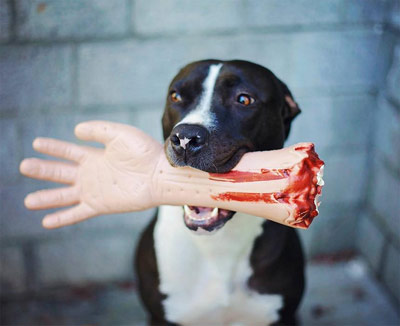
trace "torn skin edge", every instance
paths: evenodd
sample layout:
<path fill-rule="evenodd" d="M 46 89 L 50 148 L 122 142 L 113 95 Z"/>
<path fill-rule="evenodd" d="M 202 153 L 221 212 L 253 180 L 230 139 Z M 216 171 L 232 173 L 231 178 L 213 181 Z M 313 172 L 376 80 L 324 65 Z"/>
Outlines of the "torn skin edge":
<path fill-rule="evenodd" d="M 320 160 L 314 149 L 314 144 L 306 144 L 308 145 L 296 147 L 295 151 L 305 151 L 307 156 L 300 162 L 288 169 L 284 169 L 286 173 L 276 172 L 275 171 L 271 174 L 269 170 L 262 170 L 261 173 L 252 173 L 237 171 L 230 171 L 234 173 L 210 175 L 210 179 L 217 181 L 240 182 L 266 181 L 276 179 L 279 174 L 282 178 L 289 177 L 289 183 L 287 187 L 280 192 L 272 193 L 256 193 L 234 192 L 228 192 L 215 195 L 210 195 L 212 199 L 219 201 L 261 202 L 269 204 L 286 204 L 290 207 L 295 208 L 292 210 L 288 209 L 288 217 L 283 223 L 291 226 L 305 229 L 309 227 L 315 217 L 319 214 L 318 207 L 321 204 L 318 202 L 324 183 L 323 178 L 324 162 Z"/>

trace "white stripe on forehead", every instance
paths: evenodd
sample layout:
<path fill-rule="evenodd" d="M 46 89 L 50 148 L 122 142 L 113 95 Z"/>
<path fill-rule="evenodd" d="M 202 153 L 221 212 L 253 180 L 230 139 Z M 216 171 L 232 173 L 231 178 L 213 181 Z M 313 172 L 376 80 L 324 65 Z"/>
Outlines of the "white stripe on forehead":
<path fill-rule="evenodd" d="M 207 76 L 203 83 L 203 91 L 198 106 L 191 112 L 181 121 L 175 126 L 185 123 L 194 124 L 198 124 L 209 128 L 213 128 L 215 123 L 215 119 L 214 114 L 210 111 L 212 98 L 214 91 L 215 84 L 219 74 L 221 67 L 222 69 L 223 64 L 222 63 L 218 64 L 209 66 L 209 71 Z"/>

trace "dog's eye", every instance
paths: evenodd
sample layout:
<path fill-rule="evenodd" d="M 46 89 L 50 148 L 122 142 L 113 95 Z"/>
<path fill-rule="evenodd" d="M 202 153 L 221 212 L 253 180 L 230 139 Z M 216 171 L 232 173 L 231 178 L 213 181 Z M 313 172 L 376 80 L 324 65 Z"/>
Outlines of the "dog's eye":
<path fill-rule="evenodd" d="M 176 92 L 175 91 L 171 93 L 170 96 L 171 100 L 176 103 L 177 102 L 178 102 L 182 101 L 182 97 Z"/>
<path fill-rule="evenodd" d="M 245 106 L 247 106 L 253 103 L 254 103 L 255 99 L 250 96 L 245 94 L 242 94 L 238 96 L 237 101 L 241 104 Z"/>

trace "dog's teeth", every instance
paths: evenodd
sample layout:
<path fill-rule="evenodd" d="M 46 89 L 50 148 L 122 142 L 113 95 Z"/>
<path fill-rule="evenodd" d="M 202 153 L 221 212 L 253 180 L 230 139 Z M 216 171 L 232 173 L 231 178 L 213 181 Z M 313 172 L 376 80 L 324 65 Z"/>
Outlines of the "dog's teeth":
<path fill-rule="evenodd" d="M 200 221 L 206 221 L 212 218 L 218 217 L 219 212 L 219 208 L 215 208 L 211 211 L 211 215 L 210 213 L 202 213 L 196 212 L 187 205 L 185 205 L 183 206 L 185 215 L 189 218 L 193 220 Z M 196 209 L 197 211 L 197 207 L 195 207 Z"/>
<path fill-rule="evenodd" d="M 203 219 L 198 216 L 194 211 L 190 209 L 188 205 L 184 205 L 184 211 L 189 218 L 193 219 L 198 221 L 205 220 L 203 217 Z"/>
<path fill-rule="evenodd" d="M 185 213 L 189 216 L 191 215 L 191 211 L 189 207 L 187 206 L 189 205 L 184 205 L 184 209 Z"/>

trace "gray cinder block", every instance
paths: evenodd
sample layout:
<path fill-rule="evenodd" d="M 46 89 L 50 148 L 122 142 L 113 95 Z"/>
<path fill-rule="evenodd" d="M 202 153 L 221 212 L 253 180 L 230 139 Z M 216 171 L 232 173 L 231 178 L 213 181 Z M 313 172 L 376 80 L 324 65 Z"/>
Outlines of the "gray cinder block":
<path fill-rule="evenodd" d="M 310 25 L 328 23 L 338 23 L 341 19 L 341 12 L 344 6 L 344 1 L 342 0 L 314 1 L 310 0 L 292 1 L 288 0 L 274 1 L 268 1 L 248 0 L 246 6 L 246 22 L 248 26 L 257 27 L 284 26 Z"/>
<path fill-rule="evenodd" d="M 387 286 L 390 292 L 394 295 L 398 302 L 400 302 L 400 280 L 399 276 L 400 266 L 400 253 L 399 248 L 393 245 L 389 245 L 384 266 L 383 279 Z"/>
<path fill-rule="evenodd" d="M 127 0 L 84 0 L 79 1 L 59 0 L 55 1 L 31 0 L 17 0 L 17 35 L 20 40 L 49 40 L 97 38 L 123 35 L 128 30 L 127 13 Z"/>
<path fill-rule="evenodd" d="M 1 209 L 0 220 L 0 237 L 2 241 L 9 241 L 16 242 L 34 239 L 45 239 L 51 237 L 60 237 L 61 235 L 72 231 L 72 228 L 62 228 L 50 231 L 42 227 L 41 221 L 45 214 L 51 212 L 50 210 L 42 211 L 30 211 L 24 207 L 24 197 L 29 193 L 41 189 L 54 187 L 56 186 L 49 183 L 37 181 L 33 181 L 26 179 L 22 184 L 0 187 L 0 205 Z"/>
<path fill-rule="evenodd" d="M 166 96 L 169 83 L 180 67 L 186 63 L 187 51 L 181 41 L 171 41 L 163 39 L 146 41 L 132 40 L 111 43 L 86 44 L 79 48 L 79 76 L 80 104 L 84 106 L 109 105 L 124 105 L 158 103 L 162 103 Z"/>
<path fill-rule="evenodd" d="M 198 1 L 166 0 L 161 1 L 153 0 L 138 0 L 133 2 L 132 17 L 132 22 L 135 32 L 144 35 L 171 34 L 175 33 L 182 34 L 211 32 L 233 30 L 237 30 L 243 26 L 242 19 L 243 13 L 241 0 L 221 1 L 206 0 Z"/>
<path fill-rule="evenodd" d="M 363 255 L 367 260 L 374 271 L 377 273 L 380 271 L 381 257 L 385 241 L 385 236 L 379 228 L 376 223 L 372 222 L 373 216 L 367 213 L 360 216 L 359 224 L 357 228 L 357 238 L 356 242 L 357 248 Z"/>
<path fill-rule="evenodd" d="M 0 1 L 0 42 L 7 41 L 9 40 L 10 34 L 10 28 L 9 30 L 10 24 L 10 16 L 9 5 L 7 1 L 3 0 L 4 1 Z"/>
<path fill-rule="evenodd" d="M 356 23 L 383 23 L 387 17 L 387 13 L 390 8 L 390 2 L 393 0 L 350 0 L 352 1 L 345 0 L 343 8 L 343 22 Z"/>
<path fill-rule="evenodd" d="M 400 181 L 398 177 L 384 165 L 382 158 L 377 151 L 377 162 L 374 167 L 373 176 L 371 187 L 372 197 L 371 201 L 373 208 L 379 215 L 383 217 L 388 229 L 400 241 L 400 235 L 399 231 L 400 223 L 400 200 L 399 202 L 400 194 Z"/>
<path fill-rule="evenodd" d="M 1 141 L 0 152 L 0 174 L 1 184 L 3 185 L 15 183 L 19 178 L 19 173 L 18 168 L 21 157 L 21 150 L 20 141 L 18 133 L 17 123 L 17 119 L 4 119 L 0 120 L 0 137 Z"/>
<path fill-rule="evenodd" d="M 162 129 L 162 124 L 161 122 L 163 111 L 164 102 L 163 104 L 159 103 L 161 104 L 149 107 L 145 105 L 138 107 L 134 117 L 133 124 L 136 128 L 137 127 L 142 130 L 149 135 L 161 142 L 163 142 Z"/>
<path fill-rule="evenodd" d="M 375 130 L 374 129 L 375 140 L 374 138 L 375 146 L 375 150 L 378 158 L 380 157 L 387 161 L 400 174 L 400 168 L 399 164 L 400 160 L 400 111 L 393 105 L 382 97 L 379 101 L 377 111 L 375 115 L 376 119 L 374 124 Z"/>
<path fill-rule="evenodd" d="M 332 0 L 318 1 L 308 0 L 292 1 L 288 0 L 280 1 L 266 1 L 248 0 L 246 7 L 246 21 L 247 25 L 254 27 L 289 26 L 309 26 L 325 24 L 364 23 L 370 23 L 383 22 L 388 6 L 388 1 L 384 0 L 350 0 Z"/>
<path fill-rule="evenodd" d="M 0 295 L 6 295 L 12 293 L 19 293 L 25 290 L 25 286 L 26 278 L 23 253 L 20 248 L 16 247 L 2 247 L 0 253 Z"/>
<path fill-rule="evenodd" d="M 62 106 L 68 106 L 71 102 L 71 90 L 72 84 L 71 80 L 72 52 L 70 46 L 59 45 L 55 46 L 4 46 L 0 51 L 0 107 L 6 109 L 22 108 L 28 110 L 37 110 L 45 107 L 50 108 Z"/>
<path fill-rule="evenodd" d="M 366 174 L 366 163 L 367 157 L 365 151 L 354 152 L 338 151 L 332 152 L 330 151 L 320 156 L 325 160 L 326 167 L 324 175 L 325 185 L 323 189 L 322 196 L 323 201 L 327 203 L 333 203 L 338 202 L 344 204 L 354 204 L 359 203 L 365 198 Z"/>
<path fill-rule="evenodd" d="M 132 261 L 135 239 L 134 235 L 130 236 L 117 234 L 113 235 L 106 235 L 92 234 L 92 236 L 74 236 L 58 241 L 39 244 L 37 249 L 40 283 L 42 287 L 73 283 L 76 284 L 88 282 L 104 281 L 108 281 L 131 278 L 133 276 L 132 267 Z"/>
<path fill-rule="evenodd" d="M 360 89 L 364 92 L 378 87 L 377 83 L 378 77 L 384 72 L 379 69 L 381 60 L 380 36 L 369 31 L 318 32 L 313 32 L 301 33 L 292 37 L 290 50 L 292 54 L 290 63 L 291 65 L 290 78 L 287 80 L 293 88 L 297 88 L 309 94 L 321 91 L 326 92 L 335 89 L 337 93 L 348 94 L 354 94 L 355 90 Z"/>
<path fill-rule="evenodd" d="M 396 47 L 394 53 L 392 64 L 387 77 L 387 89 L 389 96 L 393 98 L 397 103 L 398 106 L 400 106 L 400 42 Z"/>
<path fill-rule="evenodd" d="M 400 2 L 396 0 L 392 0 L 392 6 L 390 12 L 389 20 L 390 24 L 398 30 L 400 30 Z"/>
<path fill-rule="evenodd" d="M 346 204 L 340 201 L 334 202 L 330 202 L 323 199 L 320 208 L 320 213 L 314 220 L 309 229 L 299 231 L 300 235 L 303 241 L 308 258 L 312 258 L 317 255 L 330 254 L 341 251 L 352 250 L 354 249 L 354 242 L 356 231 L 356 225 L 358 220 L 358 216 L 360 212 L 359 208 L 355 205 L 351 204 Z"/>
<path fill-rule="evenodd" d="M 370 132 L 370 120 L 374 111 L 376 106 L 376 102 L 374 97 L 366 95 L 350 96 L 333 96 L 335 95 L 324 96 L 296 97 L 296 93 L 294 95 L 302 111 L 300 115 L 293 122 L 290 136 L 288 140 L 288 144 L 292 144 L 297 142 L 308 141 L 315 143 L 317 151 L 321 150 L 336 149 L 351 150 L 349 149 L 367 150 L 368 137 L 365 136 Z"/>

